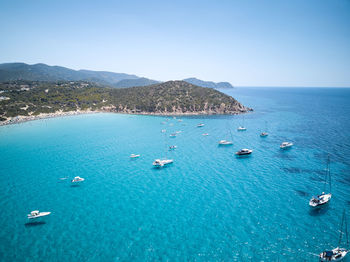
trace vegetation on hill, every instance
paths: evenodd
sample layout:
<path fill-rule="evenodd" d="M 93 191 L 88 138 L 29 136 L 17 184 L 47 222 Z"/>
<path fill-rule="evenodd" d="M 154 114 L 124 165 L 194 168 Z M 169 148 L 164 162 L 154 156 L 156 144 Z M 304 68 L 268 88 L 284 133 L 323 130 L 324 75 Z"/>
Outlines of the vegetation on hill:
<path fill-rule="evenodd" d="M 245 112 L 250 110 L 242 105 L 233 98 L 218 91 L 213 89 L 196 86 L 183 81 L 172 81 L 148 86 L 116 89 L 116 88 L 103 87 L 94 83 L 80 81 L 62 82 L 44 82 L 22 81 L 14 81 L 12 82 L 0 83 L 0 116 L 3 120 L 9 117 L 13 117 L 21 115 L 37 115 L 41 113 L 51 113 L 59 111 L 94 110 L 129 113 L 152 114 L 235 114 Z"/>

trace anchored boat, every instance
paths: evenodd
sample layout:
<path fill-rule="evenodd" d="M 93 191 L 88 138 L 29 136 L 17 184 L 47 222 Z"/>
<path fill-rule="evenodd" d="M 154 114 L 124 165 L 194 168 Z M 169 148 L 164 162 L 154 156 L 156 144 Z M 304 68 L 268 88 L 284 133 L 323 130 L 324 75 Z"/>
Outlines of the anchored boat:
<path fill-rule="evenodd" d="M 33 219 L 41 217 L 47 216 L 51 214 L 51 212 L 40 212 L 37 210 L 33 211 L 31 211 L 31 213 L 27 215 L 28 220 L 29 219 Z"/>
<path fill-rule="evenodd" d="M 320 254 L 319 255 L 320 261 L 340 261 L 344 259 L 346 255 L 350 252 L 349 247 L 349 242 L 347 228 L 347 222 L 345 214 L 345 209 L 344 209 L 341 222 L 340 234 L 339 238 L 338 247 L 335 248 L 331 250 L 328 250 L 324 251 Z M 343 232 L 342 232 L 344 223 L 345 224 L 346 244 L 346 245 L 348 249 L 340 247 L 342 239 Z"/>
<path fill-rule="evenodd" d="M 320 207 L 330 202 L 332 196 L 331 191 L 331 182 L 330 163 L 330 158 L 328 155 L 327 161 L 327 165 L 325 178 L 323 191 L 320 195 L 314 196 L 313 196 L 309 202 L 309 206 L 312 207 Z M 329 193 L 325 193 L 327 185 L 328 182 L 329 186 Z"/>

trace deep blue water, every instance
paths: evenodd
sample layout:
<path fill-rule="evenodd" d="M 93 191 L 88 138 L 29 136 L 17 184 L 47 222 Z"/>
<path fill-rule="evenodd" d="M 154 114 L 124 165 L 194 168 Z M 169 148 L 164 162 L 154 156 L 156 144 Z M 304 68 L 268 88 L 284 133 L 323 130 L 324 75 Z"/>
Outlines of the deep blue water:
<path fill-rule="evenodd" d="M 164 117 L 106 114 L 84 115 L 28 122 L 0 128 L 0 205 L 2 213 L 0 217 L 0 261 L 263 261 L 319 261 L 315 254 L 338 245 L 339 227 L 342 210 L 350 208 L 350 89 L 317 89 L 239 88 L 227 92 L 256 111 L 243 117 L 247 132 L 237 132 L 236 128 L 244 121 L 242 116 L 184 117 L 182 123 L 172 118 L 163 125 Z M 308 201 L 313 194 L 321 193 L 328 152 L 331 156 L 332 189 L 333 197 L 329 206 L 316 212 L 309 209 Z M 159 170 L 152 168 L 152 161 L 165 155 L 165 144 L 179 146 L 175 151 L 167 152 L 167 156 L 174 159 L 173 165 Z M 53 212 L 43 223 L 28 224 L 26 214 L 35 209 Z M 254 149 L 253 153 L 249 158 L 237 159 L 233 152 L 245 147 Z M 279 144 L 285 140 L 294 142 L 295 146 L 288 151 L 280 151 Z M 231 138 L 231 129 L 234 145 L 230 147 L 218 147 L 217 141 Z M 80 186 L 72 187 L 69 180 L 78 175 L 86 179 Z M 265 128 L 265 121 L 270 135 L 261 139 L 259 133 Z M 140 159 L 132 160 L 128 157 L 132 153 L 141 154 Z M 183 131 L 175 138 L 168 138 L 169 133 Z M 206 123 L 203 128 L 196 128 L 198 122 Z M 167 138 L 160 132 L 167 128 Z"/>

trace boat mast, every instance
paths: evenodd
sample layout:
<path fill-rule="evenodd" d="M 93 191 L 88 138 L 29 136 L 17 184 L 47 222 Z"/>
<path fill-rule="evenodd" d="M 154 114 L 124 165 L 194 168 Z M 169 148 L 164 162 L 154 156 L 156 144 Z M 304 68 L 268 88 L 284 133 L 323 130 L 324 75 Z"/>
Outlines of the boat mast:
<path fill-rule="evenodd" d="M 330 193 L 331 191 L 331 181 L 330 166 L 330 155 L 328 154 L 327 160 L 326 173 L 325 177 L 324 186 L 323 192 L 327 192 L 326 191 L 327 182 L 329 181 Z"/>
<path fill-rule="evenodd" d="M 339 239 L 338 246 L 339 248 L 341 243 L 342 237 L 343 232 L 342 232 L 345 216 L 345 208 L 343 211 L 342 217 L 340 230 L 340 234 Z M 348 238 L 347 241 L 348 243 Z"/>

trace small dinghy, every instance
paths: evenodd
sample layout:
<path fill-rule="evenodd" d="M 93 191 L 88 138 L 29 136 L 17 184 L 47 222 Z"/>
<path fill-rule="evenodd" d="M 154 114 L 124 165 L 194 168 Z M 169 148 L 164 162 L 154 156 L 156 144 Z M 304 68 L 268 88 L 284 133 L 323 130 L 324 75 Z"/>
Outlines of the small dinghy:
<path fill-rule="evenodd" d="M 206 133 L 201 134 L 204 136 L 208 136 L 210 134 Z"/>
<path fill-rule="evenodd" d="M 293 145 L 293 143 L 291 142 L 283 142 L 280 146 L 281 149 L 287 149 L 292 147 Z"/>
<path fill-rule="evenodd" d="M 85 179 L 78 176 L 74 177 L 74 179 L 70 182 L 75 183 L 83 182 Z"/>
<path fill-rule="evenodd" d="M 161 132 L 164 133 L 166 132 L 166 129 L 162 129 Z"/>
<path fill-rule="evenodd" d="M 236 152 L 237 157 L 238 156 L 242 156 L 249 155 L 254 151 L 250 149 L 242 149 Z"/>
<path fill-rule="evenodd" d="M 132 154 L 131 153 L 130 158 L 136 158 L 140 157 L 140 154 Z"/>
<path fill-rule="evenodd" d="M 320 261 L 340 261 L 344 259 L 345 257 L 350 251 L 349 249 L 343 248 L 340 247 L 342 241 L 342 237 L 344 233 L 343 230 L 343 226 L 345 227 L 346 243 L 347 246 L 349 246 L 348 232 L 347 229 L 347 222 L 345 213 L 345 209 L 344 209 L 341 221 L 340 232 L 338 244 L 338 247 L 335 248 L 331 250 L 328 250 L 324 251 L 320 254 L 319 255 Z"/>
<path fill-rule="evenodd" d="M 239 126 L 237 129 L 237 131 L 246 131 L 246 128 L 242 126 Z"/>
<path fill-rule="evenodd" d="M 219 143 L 219 145 L 233 145 L 233 142 L 231 141 L 225 140 L 221 140 L 217 143 Z"/>
<path fill-rule="evenodd" d="M 27 215 L 28 220 L 29 219 L 33 219 L 41 217 L 47 216 L 51 214 L 51 212 L 40 212 L 37 210 L 33 211 L 31 211 L 31 213 Z"/>
<path fill-rule="evenodd" d="M 202 127 L 206 124 L 200 123 L 196 125 L 198 126 L 196 127 Z"/>

